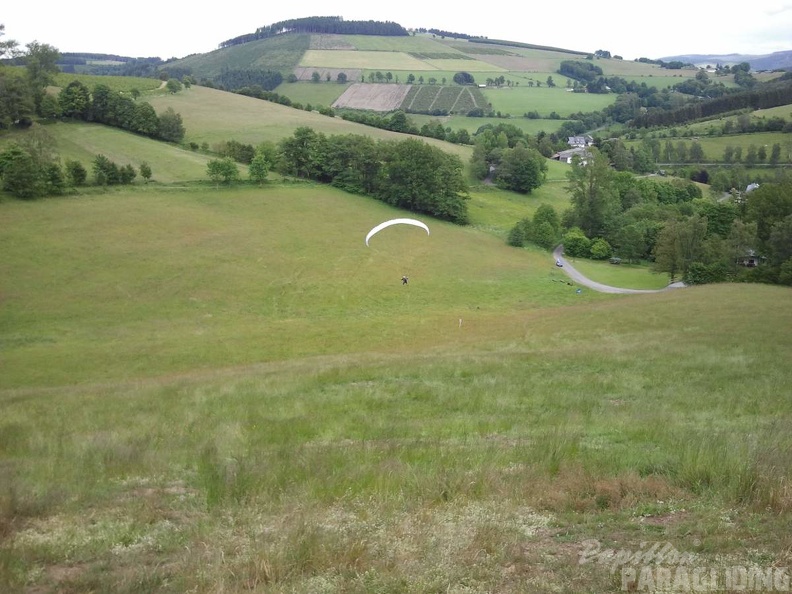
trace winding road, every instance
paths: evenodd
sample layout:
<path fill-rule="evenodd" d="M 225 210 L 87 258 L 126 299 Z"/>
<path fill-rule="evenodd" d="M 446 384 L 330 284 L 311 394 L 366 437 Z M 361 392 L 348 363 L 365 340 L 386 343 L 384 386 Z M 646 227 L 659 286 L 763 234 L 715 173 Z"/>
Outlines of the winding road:
<path fill-rule="evenodd" d="M 632 289 L 615 287 L 596 282 L 586 277 L 572 266 L 563 256 L 563 245 L 558 245 L 553 252 L 553 257 L 564 265 L 560 269 L 575 282 L 598 292 L 618 294 L 634 294 L 657 293 L 684 287 L 684 283 L 679 282 L 673 283 L 662 289 Z"/>

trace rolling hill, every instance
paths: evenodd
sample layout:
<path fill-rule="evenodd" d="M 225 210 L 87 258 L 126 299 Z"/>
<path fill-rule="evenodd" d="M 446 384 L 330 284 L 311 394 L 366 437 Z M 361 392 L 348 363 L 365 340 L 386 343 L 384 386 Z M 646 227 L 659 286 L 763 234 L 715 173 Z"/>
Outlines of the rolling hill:
<path fill-rule="evenodd" d="M 207 150 L 184 148 L 228 141 L 278 141 L 303 125 L 328 134 L 402 135 L 194 84 L 175 94 L 153 89 L 143 96 L 160 111 L 172 106 L 183 118 L 188 133 L 182 148 L 89 123 L 48 123 L 2 135 L 0 143 L 44 130 L 61 157 L 87 161 L 99 151 L 122 163 L 151 162 L 154 182 L 32 201 L 0 200 L 0 590 L 7 592 L 259 592 L 264 593 L 623 592 L 705 575 L 713 589 L 749 575 L 758 588 L 784 578 L 792 547 L 792 405 L 786 388 L 792 381 L 792 294 L 786 287 L 755 284 L 717 284 L 655 294 L 614 296 L 576 289 L 544 250 L 511 248 L 504 243 L 505 230 L 546 202 L 561 212 L 569 204 L 564 164 L 552 162 L 548 182 L 528 197 L 477 184 L 471 191 L 471 226 L 426 219 L 432 233 L 396 226 L 364 243 L 366 232 L 379 222 L 408 213 L 365 197 L 273 174 L 265 184 L 221 187 L 206 181 Z M 463 41 L 422 38 L 522 80 L 543 80 L 557 56 L 524 47 L 475 54 Z M 377 59 L 419 61 L 435 74 L 470 59 L 408 54 L 405 47 L 376 50 L 353 38 L 362 63 L 371 65 L 374 51 L 395 54 Z M 510 96 L 515 111 L 532 104 L 512 96 L 545 91 L 547 104 L 574 93 L 522 85 L 483 92 Z M 473 148 L 426 140 L 465 159 Z M 626 74 L 642 66 L 601 59 L 603 65 Z M 646 558 L 659 549 L 675 556 Z"/>

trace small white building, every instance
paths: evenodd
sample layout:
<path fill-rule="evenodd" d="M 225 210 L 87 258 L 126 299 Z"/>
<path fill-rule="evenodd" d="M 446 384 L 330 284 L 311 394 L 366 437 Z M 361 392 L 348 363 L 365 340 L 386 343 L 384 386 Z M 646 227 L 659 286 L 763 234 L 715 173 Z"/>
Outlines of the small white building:
<path fill-rule="evenodd" d="M 577 147 L 554 154 L 552 158 L 561 162 L 571 164 L 575 156 L 579 156 L 582 164 L 585 164 L 592 154 L 589 151 L 582 147 Z"/>
<path fill-rule="evenodd" d="M 568 137 L 568 145 L 572 147 L 578 147 L 583 148 L 592 145 L 594 141 L 593 137 L 589 135 L 584 135 L 582 136 L 576 136 Z"/>

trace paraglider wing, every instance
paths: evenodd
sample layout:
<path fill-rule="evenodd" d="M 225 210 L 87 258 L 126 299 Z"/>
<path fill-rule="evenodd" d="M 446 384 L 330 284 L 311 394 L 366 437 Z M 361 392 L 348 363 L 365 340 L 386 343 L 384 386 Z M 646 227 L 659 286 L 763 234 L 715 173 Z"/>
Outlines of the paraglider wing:
<path fill-rule="evenodd" d="M 368 247 L 370 238 L 383 229 L 396 224 L 405 224 L 417 226 L 423 228 L 429 234 L 429 230 L 428 226 L 419 220 L 407 218 L 398 218 L 383 222 L 371 229 L 368 233 L 365 239 L 365 242 Z"/>

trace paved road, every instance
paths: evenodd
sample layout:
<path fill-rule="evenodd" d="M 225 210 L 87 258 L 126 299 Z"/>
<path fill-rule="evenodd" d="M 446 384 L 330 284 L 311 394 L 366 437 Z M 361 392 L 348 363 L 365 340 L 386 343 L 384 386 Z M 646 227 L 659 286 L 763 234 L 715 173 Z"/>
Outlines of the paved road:
<path fill-rule="evenodd" d="M 591 280 L 575 269 L 563 256 L 563 246 L 560 245 L 554 250 L 553 255 L 555 259 L 563 264 L 562 271 L 574 281 L 593 290 L 604 293 L 627 294 L 638 294 L 663 292 L 671 289 L 684 287 L 684 283 L 673 283 L 662 289 L 650 290 L 633 289 L 614 287 Z"/>

